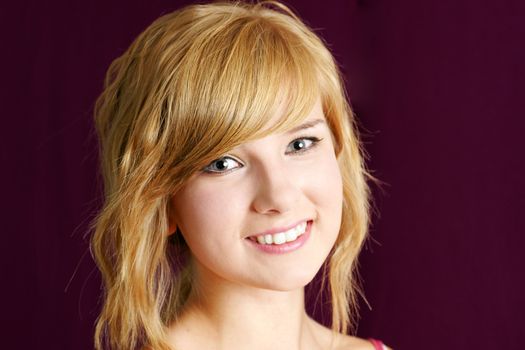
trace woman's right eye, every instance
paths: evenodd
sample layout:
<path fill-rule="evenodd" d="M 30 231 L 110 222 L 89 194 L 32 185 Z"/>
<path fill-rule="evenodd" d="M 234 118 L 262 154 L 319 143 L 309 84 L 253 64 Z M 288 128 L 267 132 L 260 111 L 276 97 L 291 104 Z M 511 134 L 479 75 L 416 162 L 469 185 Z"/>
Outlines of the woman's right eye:
<path fill-rule="evenodd" d="M 203 171 L 207 173 L 217 174 L 221 174 L 229 172 L 237 168 L 241 168 L 242 164 L 236 160 L 228 156 L 224 156 L 213 161 L 210 164 L 203 168 Z"/>

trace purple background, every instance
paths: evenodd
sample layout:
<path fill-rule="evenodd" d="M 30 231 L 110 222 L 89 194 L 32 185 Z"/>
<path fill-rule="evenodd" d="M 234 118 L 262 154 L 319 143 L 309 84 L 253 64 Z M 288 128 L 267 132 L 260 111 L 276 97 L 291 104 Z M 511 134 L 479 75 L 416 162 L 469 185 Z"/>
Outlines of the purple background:
<path fill-rule="evenodd" d="M 360 120 L 373 174 L 386 183 L 382 191 L 374 186 L 379 215 L 375 215 L 369 243 L 361 257 L 361 271 L 371 311 L 363 304 L 359 336 L 380 338 L 396 349 L 519 349 L 525 334 L 524 214 L 525 60 L 525 3 L 520 0 L 492 1 L 456 0 L 426 1 L 416 0 L 394 1 L 371 0 L 289 1 L 291 6 L 326 39 L 343 68 L 353 104 Z M 1 42 L 2 179 L 3 254 L 2 312 L 3 348 L 30 349 L 91 349 L 93 325 L 99 307 L 100 281 L 89 253 L 87 239 L 89 223 L 100 203 L 101 193 L 91 112 L 108 66 L 150 22 L 187 1 L 32 1 L 0 6 Z"/>

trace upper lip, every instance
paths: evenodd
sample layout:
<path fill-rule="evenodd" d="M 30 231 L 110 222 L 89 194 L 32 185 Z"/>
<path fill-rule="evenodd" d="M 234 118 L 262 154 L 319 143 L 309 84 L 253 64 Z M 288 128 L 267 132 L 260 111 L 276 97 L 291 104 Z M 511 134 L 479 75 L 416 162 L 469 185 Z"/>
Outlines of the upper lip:
<path fill-rule="evenodd" d="M 265 231 L 249 235 L 248 237 L 255 237 L 263 235 L 272 234 L 288 231 L 289 230 L 304 222 L 306 222 L 311 221 L 308 219 L 302 219 L 292 224 L 287 226 L 277 227 L 272 228 Z"/>

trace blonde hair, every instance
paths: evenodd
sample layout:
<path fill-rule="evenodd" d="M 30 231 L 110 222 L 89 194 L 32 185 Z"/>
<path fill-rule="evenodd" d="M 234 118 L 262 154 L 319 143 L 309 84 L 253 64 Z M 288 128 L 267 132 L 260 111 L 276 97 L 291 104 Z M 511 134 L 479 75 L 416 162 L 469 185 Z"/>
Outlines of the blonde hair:
<path fill-rule="evenodd" d="M 367 174 L 353 115 L 346 98 L 340 73 L 332 56 L 320 38 L 286 7 L 278 2 L 271 1 L 254 4 L 228 2 L 189 6 L 157 19 L 136 39 L 124 54 L 113 62 L 108 71 L 103 92 L 96 102 L 95 117 L 100 143 L 105 189 L 105 203 L 95 223 L 92 251 L 103 277 L 105 291 L 103 308 L 96 324 L 95 348 L 133 349 L 147 345 L 155 349 L 170 349 L 167 340 L 167 325 L 175 320 L 191 288 L 191 275 L 185 267 L 179 269 L 173 265 L 173 247 L 168 245 L 169 198 L 183 186 L 189 177 L 211 161 L 241 143 L 290 128 L 306 116 L 319 96 L 332 134 L 343 180 L 343 216 L 339 236 L 327 262 L 332 304 L 332 330 L 347 333 L 356 317 L 355 269 L 357 256 L 365 239 L 369 220 L 369 192 L 366 182 Z M 286 109 L 282 119 L 268 131 L 264 127 L 282 104 Z"/>

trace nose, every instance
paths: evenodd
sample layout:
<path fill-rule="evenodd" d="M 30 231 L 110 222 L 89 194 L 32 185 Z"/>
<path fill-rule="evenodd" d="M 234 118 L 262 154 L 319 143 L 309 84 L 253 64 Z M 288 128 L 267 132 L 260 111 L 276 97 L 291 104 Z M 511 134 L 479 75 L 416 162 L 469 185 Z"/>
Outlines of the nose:
<path fill-rule="evenodd" d="M 252 206 L 255 211 L 259 213 L 269 215 L 282 214 L 290 211 L 298 205 L 301 197 L 300 183 L 299 174 L 295 174 L 283 164 L 277 165 L 274 161 L 272 165 L 266 164 L 258 166 L 254 175 L 256 188 Z"/>

